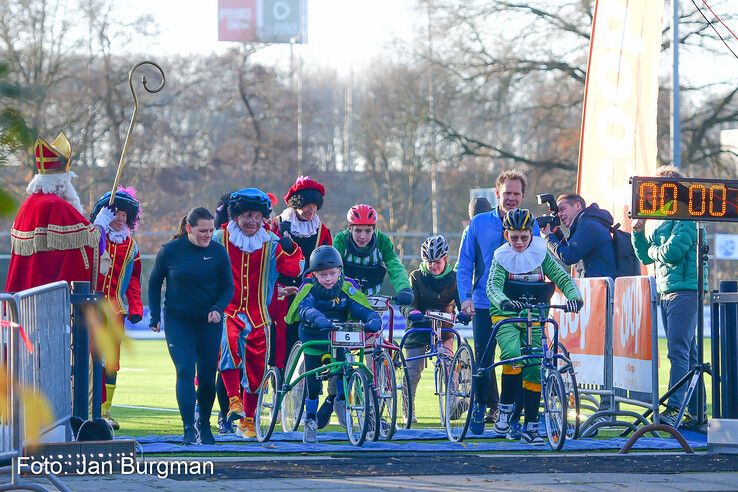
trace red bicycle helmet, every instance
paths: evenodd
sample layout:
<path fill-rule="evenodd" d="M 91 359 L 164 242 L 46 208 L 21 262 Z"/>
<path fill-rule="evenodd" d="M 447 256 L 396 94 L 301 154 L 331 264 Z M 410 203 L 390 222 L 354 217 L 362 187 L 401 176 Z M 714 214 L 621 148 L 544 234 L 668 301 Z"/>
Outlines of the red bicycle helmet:
<path fill-rule="evenodd" d="M 374 208 L 369 205 L 363 204 L 359 204 L 351 207 L 347 213 L 347 220 L 350 225 L 376 225 L 377 219 L 377 214 Z"/>

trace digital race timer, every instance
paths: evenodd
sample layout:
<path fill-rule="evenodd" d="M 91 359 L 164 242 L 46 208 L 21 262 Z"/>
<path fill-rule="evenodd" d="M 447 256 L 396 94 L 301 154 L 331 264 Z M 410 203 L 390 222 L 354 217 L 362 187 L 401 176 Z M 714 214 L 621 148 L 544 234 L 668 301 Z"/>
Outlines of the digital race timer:
<path fill-rule="evenodd" d="M 632 177 L 630 181 L 632 185 L 631 218 L 654 218 L 672 220 L 711 221 L 719 221 L 738 222 L 738 181 L 713 179 L 650 177 Z"/>

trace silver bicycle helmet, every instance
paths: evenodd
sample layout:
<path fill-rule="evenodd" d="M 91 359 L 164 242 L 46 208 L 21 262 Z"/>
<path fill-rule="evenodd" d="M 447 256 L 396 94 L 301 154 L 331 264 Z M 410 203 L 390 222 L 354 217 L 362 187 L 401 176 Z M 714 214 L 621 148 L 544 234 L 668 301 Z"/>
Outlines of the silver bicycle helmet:
<path fill-rule="evenodd" d="M 424 261 L 433 261 L 441 259 L 447 256 L 449 251 L 449 245 L 443 235 L 436 235 L 427 238 L 423 243 L 421 247 L 421 256 Z"/>

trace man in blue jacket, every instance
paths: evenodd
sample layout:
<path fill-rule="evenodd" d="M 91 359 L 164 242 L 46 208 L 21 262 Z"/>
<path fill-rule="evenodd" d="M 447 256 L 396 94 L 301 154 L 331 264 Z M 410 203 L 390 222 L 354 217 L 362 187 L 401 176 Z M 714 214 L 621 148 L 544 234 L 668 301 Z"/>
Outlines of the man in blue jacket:
<path fill-rule="evenodd" d="M 609 277 L 614 279 L 617 275 L 615 251 L 610 230 L 613 224 L 613 218 L 610 212 L 600 208 L 596 203 L 586 206 L 585 200 L 578 194 L 571 193 L 559 196 L 557 200 L 561 222 L 569 229 L 569 235 L 566 239 L 558 227 L 552 231 L 548 225 L 540 232 L 547 237 L 548 247 L 552 254 L 567 265 L 573 265 L 582 260 L 584 270 L 583 277 Z"/>
<path fill-rule="evenodd" d="M 486 292 L 487 279 L 495 250 L 506 242 L 503 235 L 502 219 L 508 211 L 520 207 L 525 196 L 527 180 L 524 174 L 516 170 L 506 170 L 497 177 L 495 185 L 498 207 L 489 212 L 479 214 L 473 218 L 462 241 L 457 266 L 457 283 L 462 312 L 472 317 L 475 357 L 480 358 L 491 336 L 492 324 L 489 310 L 491 305 Z M 480 424 L 484 421 L 487 406 L 494 413 L 497 409 L 499 397 L 494 373 L 490 383 L 491 395 L 477 395 L 477 403 L 473 411 L 472 419 Z M 489 347 L 493 354 L 497 343 L 493 340 Z M 533 228 L 534 235 L 540 234 L 537 222 Z M 481 382 L 480 387 L 488 388 L 487 382 Z"/>

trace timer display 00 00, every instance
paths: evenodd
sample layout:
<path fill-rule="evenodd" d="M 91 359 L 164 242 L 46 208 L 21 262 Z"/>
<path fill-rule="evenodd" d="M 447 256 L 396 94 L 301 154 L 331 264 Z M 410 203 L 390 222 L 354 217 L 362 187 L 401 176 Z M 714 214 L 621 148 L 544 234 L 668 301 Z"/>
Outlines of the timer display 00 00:
<path fill-rule="evenodd" d="M 632 185 L 631 218 L 655 218 L 665 220 L 714 221 L 738 222 L 738 181 L 713 179 L 650 177 L 632 177 L 630 181 Z"/>

